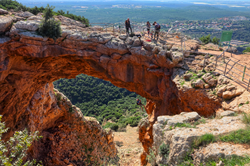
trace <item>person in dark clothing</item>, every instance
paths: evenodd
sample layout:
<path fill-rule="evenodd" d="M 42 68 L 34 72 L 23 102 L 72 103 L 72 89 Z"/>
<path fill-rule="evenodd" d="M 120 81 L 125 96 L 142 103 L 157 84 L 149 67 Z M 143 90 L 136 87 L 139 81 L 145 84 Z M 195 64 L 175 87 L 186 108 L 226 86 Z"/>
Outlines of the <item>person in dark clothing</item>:
<path fill-rule="evenodd" d="M 132 28 L 131 27 L 129 18 L 125 21 L 126 33 L 129 34 L 129 28 L 132 34 Z"/>
<path fill-rule="evenodd" d="M 157 40 L 158 40 L 161 27 L 157 22 L 155 22 L 152 24 L 156 27 L 155 28 L 154 40 L 157 35 Z"/>
<path fill-rule="evenodd" d="M 150 29 L 151 25 L 149 21 L 148 20 L 146 25 L 147 27 L 148 35 L 149 37 Z"/>

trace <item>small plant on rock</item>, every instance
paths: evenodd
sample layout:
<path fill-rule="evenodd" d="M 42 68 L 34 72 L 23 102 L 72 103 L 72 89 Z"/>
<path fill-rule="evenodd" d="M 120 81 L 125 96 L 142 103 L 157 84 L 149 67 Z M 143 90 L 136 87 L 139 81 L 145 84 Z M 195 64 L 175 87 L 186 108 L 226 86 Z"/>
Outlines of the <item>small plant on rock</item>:
<path fill-rule="evenodd" d="M 149 155 L 147 155 L 147 160 L 151 165 L 155 165 L 156 159 L 156 157 L 154 152 L 151 148 L 149 151 Z"/>
<path fill-rule="evenodd" d="M 163 142 L 160 146 L 159 148 L 160 154 L 166 158 L 168 157 L 170 150 L 169 149 L 169 145 L 167 145 Z"/>
<path fill-rule="evenodd" d="M 244 113 L 243 116 L 242 120 L 243 122 L 244 123 L 250 125 L 250 114 L 248 114 Z"/>
<path fill-rule="evenodd" d="M 55 39 L 61 36 L 61 31 L 60 22 L 55 20 L 53 17 L 53 9 L 56 8 L 48 5 L 45 9 L 44 12 L 44 19 L 43 19 L 41 24 L 40 24 L 38 32 L 40 35 Z"/>

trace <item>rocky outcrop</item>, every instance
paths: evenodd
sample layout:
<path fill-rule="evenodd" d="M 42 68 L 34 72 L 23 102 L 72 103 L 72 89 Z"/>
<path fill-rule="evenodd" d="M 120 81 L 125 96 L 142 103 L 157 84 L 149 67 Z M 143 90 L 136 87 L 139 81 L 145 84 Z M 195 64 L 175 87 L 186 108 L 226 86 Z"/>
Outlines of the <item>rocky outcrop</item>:
<path fill-rule="evenodd" d="M 219 135 L 226 134 L 239 129 L 243 129 L 247 126 L 241 121 L 241 115 L 235 116 L 229 116 L 233 114 L 227 114 L 225 113 L 222 119 L 218 118 L 212 119 L 201 118 L 196 112 L 190 113 L 183 113 L 179 115 L 171 116 L 158 116 L 157 121 L 153 126 L 153 132 L 154 146 L 156 157 L 156 161 L 155 161 L 158 165 L 162 164 L 169 165 L 177 165 L 183 162 L 184 158 L 190 153 L 194 140 L 200 136 L 204 135 L 209 133 L 215 135 Z M 227 143 L 216 143 L 208 145 L 207 147 L 202 147 L 194 152 L 193 156 L 195 165 L 199 165 L 204 162 L 213 160 L 218 161 L 222 157 L 233 154 L 242 155 L 242 156 L 246 154 L 245 151 L 249 154 L 248 150 L 241 145 L 236 145 L 232 146 Z M 159 148 L 163 143 L 169 146 L 169 152 L 168 156 L 161 156 Z M 241 149 L 236 149 L 237 146 L 241 146 Z"/>
<path fill-rule="evenodd" d="M 13 21 L 11 17 L 0 16 L 0 35 L 8 30 L 8 29 L 12 23 Z"/>
<path fill-rule="evenodd" d="M 0 8 L 0 15 L 8 14 L 8 11 L 5 10 Z"/>
<path fill-rule="evenodd" d="M 16 13 L 16 15 L 21 17 L 28 18 L 32 16 L 33 16 L 35 15 L 27 11 L 26 12 Z"/>
<path fill-rule="evenodd" d="M 28 158 L 35 159 L 38 161 L 42 161 L 44 165 L 58 166 L 77 165 L 100 165 L 116 157 L 116 149 L 113 140 L 112 132 L 105 132 L 99 124 L 99 122 L 83 116 L 79 108 L 75 107 L 69 100 L 69 99 L 62 94 L 57 90 L 53 88 L 53 84 L 51 83 L 46 85 L 37 91 L 33 96 L 26 110 L 22 116 L 25 121 L 19 121 L 19 127 L 27 127 L 31 131 L 40 131 L 40 135 L 44 136 L 39 142 L 35 142 L 28 153 Z"/>
<path fill-rule="evenodd" d="M 19 29 L 24 29 L 32 31 L 34 31 L 38 30 L 40 22 L 38 21 L 33 21 L 30 20 L 26 21 L 21 21 L 17 22 L 14 26 Z"/>

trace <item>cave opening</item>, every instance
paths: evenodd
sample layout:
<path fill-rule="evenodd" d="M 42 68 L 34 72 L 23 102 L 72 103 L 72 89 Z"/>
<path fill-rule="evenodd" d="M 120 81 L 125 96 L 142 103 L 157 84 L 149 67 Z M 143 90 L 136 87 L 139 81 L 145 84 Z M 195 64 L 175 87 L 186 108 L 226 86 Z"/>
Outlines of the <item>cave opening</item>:
<path fill-rule="evenodd" d="M 136 104 L 136 99 L 140 99 L 143 105 L 146 105 L 146 99 L 135 93 L 131 92 L 126 89 L 117 87 L 108 81 L 107 81 L 90 76 L 82 74 L 75 77 L 77 78 L 69 79 L 63 79 L 63 78 L 53 82 L 54 88 L 55 88 L 69 98 L 73 105 L 77 106 L 80 109 L 84 116 L 96 118 L 99 123 L 105 128 L 110 128 L 115 131 L 126 131 L 127 124 L 132 127 L 136 127 L 141 119 L 147 116 L 145 109 L 142 110 L 141 107 Z"/>

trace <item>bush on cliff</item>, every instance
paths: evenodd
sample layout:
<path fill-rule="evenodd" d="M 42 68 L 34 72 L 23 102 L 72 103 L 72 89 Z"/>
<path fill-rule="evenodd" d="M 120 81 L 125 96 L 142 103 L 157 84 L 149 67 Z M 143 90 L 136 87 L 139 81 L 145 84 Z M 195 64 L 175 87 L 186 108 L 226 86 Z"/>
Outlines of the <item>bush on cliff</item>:
<path fill-rule="evenodd" d="M 39 13 L 44 11 L 46 9 L 43 7 L 38 7 L 36 6 L 32 8 L 28 7 L 25 6 L 18 2 L 14 0 L 0 0 L 0 8 L 7 10 L 14 9 L 14 11 L 18 12 L 20 11 L 24 11 L 22 12 L 28 11 L 36 15 Z M 70 18 L 74 20 L 79 21 L 84 24 L 88 27 L 89 25 L 89 20 L 82 16 L 78 16 L 73 14 L 70 14 L 68 11 L 67 14 L 61 10 L 57 12 L 52 12 L 56 15 L 62 15 L 66 17 Z"/>
<path fill-rule="evenodd" d="M 60 22 L 55 20 L 53 17 L 53 11 L 54 7 L 48 5 L 45 9 L 44 12 L 44 20 L 43 18 L 42 22 L 39 27 L 39 31 L 38 31 L 40 35 L 48 37 L 55 39 L 61 36 L 61 31 Z"/>
<path fill-rule="evenodd" d="M 40 164 L 36 164 L 36 162 L 35 160 L 31 161 L 27 161 L 23 164 L 23 160 L 27 155 L 27 151 L 31 145 L 34 140 L 37 140 L 42 137 L 40 137 L 38 136 L 38 132 L 31 133 L 29 134 L 27 129 L 20 131 L 15 132 L 14 136 L 12 137 L 7 141 L 2 140 L 2 135 L 7 132 L 8 128 L 5 127 L 5 123 L 3 122 L 1 122 L 2 116 L 0 116 L 0 161 L 1 165 L 10 166 L 17 166 L 26 165 L 24 166 L 42 165 Z"/>

